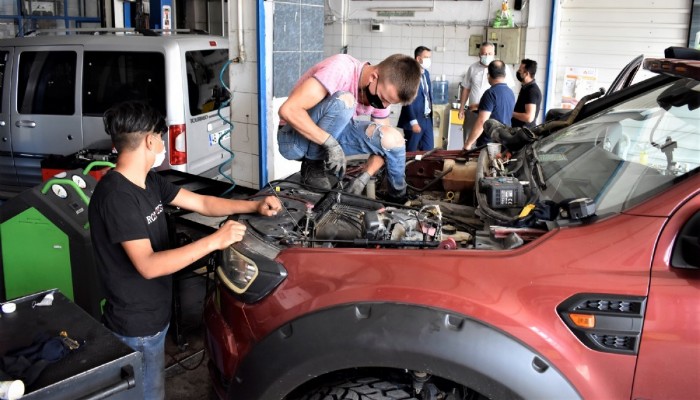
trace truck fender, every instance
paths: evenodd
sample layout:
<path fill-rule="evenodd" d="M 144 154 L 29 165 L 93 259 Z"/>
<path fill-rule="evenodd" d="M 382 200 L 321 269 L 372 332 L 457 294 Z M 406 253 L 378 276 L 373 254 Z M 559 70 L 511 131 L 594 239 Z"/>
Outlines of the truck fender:
<path fill-rule="evenodd" d="M 278 328 L 257 343 L 244 359 L 229 388 L 229 398 L 260 399 L 282 399 L 301 384 L 321 375 L 350 368 L 378 367 L 424 371 L 468 387 L 490 398 L 536 398 L 577 399 L 582 397 L 566 378 L 544 357 L 516 339 L 493 327 L 465 316 L 444 310 L 409 304 L 370 302 L 336 306 L 305 315 Z"/>

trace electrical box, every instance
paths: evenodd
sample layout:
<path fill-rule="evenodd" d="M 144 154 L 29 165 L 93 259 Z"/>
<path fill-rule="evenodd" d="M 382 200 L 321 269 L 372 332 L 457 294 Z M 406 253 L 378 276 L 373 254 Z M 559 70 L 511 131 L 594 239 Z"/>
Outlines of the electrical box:
<path fill-rule="evenodd" d="M 483 40 L 483 35 L 471 35 L 469 38 L 469 44 L 468 55 L 477 57 L 479 56 L 480 46 L 482 42 L 483 44 L 484 38 Z"/>
<path fill-rule="evenodd" d="M 501 60 L 507 64 L 519 64 L 522 59 L 521 50 L 522 28 L 487 28 L 487 41 L 495 43 L 495 52 L 496 58 Z"/>

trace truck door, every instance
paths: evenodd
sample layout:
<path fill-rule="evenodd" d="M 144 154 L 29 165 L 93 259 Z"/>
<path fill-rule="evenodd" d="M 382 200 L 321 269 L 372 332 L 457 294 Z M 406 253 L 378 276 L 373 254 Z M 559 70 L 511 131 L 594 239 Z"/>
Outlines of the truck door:
<path fill-rule="evenodd" d="M 700 194 L 696 194 L 673 214 L 661 235 L 654 255 L 647 306 L 632 394 L 631 399 L 682 399 L 697 396 L 700 391 Z"/>
<path fill-rule="evenodd" d="M 13 48 L 5 47 L 0 47 L 0 186 L 17 186 L 17 178 L 12 153 L 12 146 L 10 124 L 10 101 L 11 83 L 13 52 Z"/>
<path fill-rule="evenodd" d="M 18 178 L 20 185 L 33 186 L 41 181 L 41 159 L 49 154 L 68 155 L 78 152 L 83 146 L 83 140 L 79 97 L 80 91 L 79 77 L 82 76 L 82 52 L 80 46 L 38 46 L 15 49 L 15 75 L 17 84 L 16 95 L 12 97 L 11 122 L 11 138 Z"/>

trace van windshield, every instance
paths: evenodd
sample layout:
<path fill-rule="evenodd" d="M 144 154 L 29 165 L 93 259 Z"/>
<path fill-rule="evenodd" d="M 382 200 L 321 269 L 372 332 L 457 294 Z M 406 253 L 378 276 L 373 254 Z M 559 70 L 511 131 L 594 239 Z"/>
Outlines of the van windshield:
<path fill-rule="evenodd" d="M 228 59 L 228 51 L 225 49 L 216 49 L 212 50 L 203 50 L 186 52 L 187 75 L 189 108 L 191 116 L 202 114 L 217 110 L 221 107 L 227 105 L 230 96 L 228 91 L 229 85 L 228 73 L 223 71 Z"/>

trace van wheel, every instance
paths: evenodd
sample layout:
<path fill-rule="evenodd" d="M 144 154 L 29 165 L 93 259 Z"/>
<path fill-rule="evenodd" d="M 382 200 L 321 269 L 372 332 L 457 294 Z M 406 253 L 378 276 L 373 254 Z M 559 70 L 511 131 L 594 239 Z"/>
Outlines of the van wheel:
<path fill-rule="evenodd" d="M 409 385 L 391 382 L 371 377 L 366 377 L 323 386 L 315 389 L 300 397 L 300 400 L 340 400 L 344 399 L 361 400 L 379 399 L 414 400 L 419 400 L 413 396 L 413 390 Z"/>

